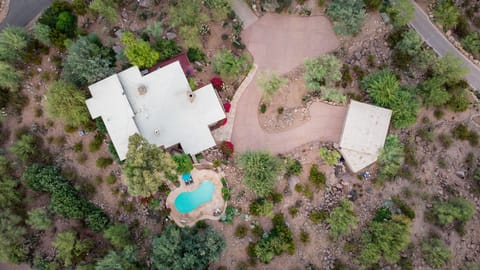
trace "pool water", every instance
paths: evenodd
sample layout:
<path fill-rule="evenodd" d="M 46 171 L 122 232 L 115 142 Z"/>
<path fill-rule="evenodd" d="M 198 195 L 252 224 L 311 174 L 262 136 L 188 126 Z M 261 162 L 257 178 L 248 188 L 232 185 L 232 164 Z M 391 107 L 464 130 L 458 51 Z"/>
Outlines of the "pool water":
<path fill-rule="evenodd" d="M 179 194 L 176 198 L 174 203 L 177 210 L 181 213 L 188 213 L 194 210 L 203 204 L 208 202 L 212 200 L 214 190 L 214 186 L 213 182 L 207 180 L 202 182 L 199 187 L 195 190 L 191 192 L 183 192 Z"/>
<path fill-rule="evenodd" d="M 182 174 L 182 180 L 186 182 L 187 182 L 189 181 L 191 177 L 191 173 L 186 173 Z"/>

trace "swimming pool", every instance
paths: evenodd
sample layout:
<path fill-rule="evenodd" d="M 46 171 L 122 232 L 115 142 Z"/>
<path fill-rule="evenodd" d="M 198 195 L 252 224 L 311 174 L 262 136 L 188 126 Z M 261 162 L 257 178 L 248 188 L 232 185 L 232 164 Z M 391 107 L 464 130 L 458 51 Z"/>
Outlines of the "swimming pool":
<path fill-rule="evenodd" d="M 176 209 L 181 213 L 188 213 L 194 210 L 199 207 L 199 206 L 212 200 L 214 189 L 214 183 L 208 180 L 203 181 L 199 187 L 195 190 L 191 192 L 183 192 L 179 194 L 176 198 L 174 202 Z"/>

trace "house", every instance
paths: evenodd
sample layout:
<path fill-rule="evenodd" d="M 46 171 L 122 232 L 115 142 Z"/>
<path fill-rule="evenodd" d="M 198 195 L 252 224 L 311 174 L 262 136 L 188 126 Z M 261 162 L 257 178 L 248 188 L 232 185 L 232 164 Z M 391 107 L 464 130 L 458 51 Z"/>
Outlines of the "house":
<path fill-rule="evenodd" d="M 92 118 L 102 118 L 115 148 L 121 160 L 125 160 L 128 149 L 128 140 L 131 135 L 139 133 L 149 142 L 158 146 L 167 148 L 180 144 L 185 153 L 193 155 L 217 145 L 210 131 L 210 126 L 226 118 L 217 94 L 211 84 L 205 86 L 195 91 L 191 90 L 186 77 L 179 62 L 176 61 L 143 76 L 138 67 L 134 66 L 89 86 L 92 97 L 85 101 Z"/>
<path fill-rule="evenodd" d="M 355 173 L 376 162 L 380 152 L 383 148 L 388 131 L 392 112 L 391 110 L 353 100 L 351 100 L 347 113 L 339 145 L 339 149 L 345 161 L 348 168 Z"/>

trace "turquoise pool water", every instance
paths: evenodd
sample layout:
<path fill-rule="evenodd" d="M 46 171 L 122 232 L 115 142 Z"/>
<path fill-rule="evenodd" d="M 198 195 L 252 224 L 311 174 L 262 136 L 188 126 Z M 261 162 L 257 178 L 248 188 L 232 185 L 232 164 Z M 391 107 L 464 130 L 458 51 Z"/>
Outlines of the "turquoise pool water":
<path fill-rule="evenodd" d="M 202 182 L 199 187 L 195 190 L 191 192 L 183 192 L 178 195 L 174 203 L 177 210 L 181 213 L 188 213 L 192 211 L 201 205 L 208 202 L 212 200 L 214 190 L 214 186 L 213 182 L 207 180 Z"/>

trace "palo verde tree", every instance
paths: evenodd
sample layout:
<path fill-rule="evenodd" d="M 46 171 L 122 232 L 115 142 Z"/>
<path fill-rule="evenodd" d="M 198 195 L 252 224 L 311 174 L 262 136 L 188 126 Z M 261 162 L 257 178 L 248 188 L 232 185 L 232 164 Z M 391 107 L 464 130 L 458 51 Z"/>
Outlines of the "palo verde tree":
<path fill-rule="evenodd" d="M 281 159 L 266 152 L 258 152 L 248 151 L 238 156 L 237 161 L 243 173 L 244 177 L 245 185 L 257 195 L 263 197 L 267 196 L 272 192 L 279 177 L 282 173 L 284 169 L 284 165 Z"/>
<path fill-rule="evenodd" d="M 96 34 L 89 34 L 91 35 L 81 37 L 68 48 L 66 57 L 63 63 L 62 78 L 65 80 L 80 86 L 93 83 L 106 77 L 114 73 L 114 56 L 112 50 L 104 47 Z"/>
<path fill-rule="evenodd" d="M 195 228 L 180 228 L 174 225 L 168 225 L 162 234 L 153 238 L 151 260 L 153 269 L 161 270 L 165 269 L 188 270 L 204 269 L 212 262 L 218 259 L 226 244 L 221 234 L 214 230 L 208 227 L 205 229 Z"/>
<path fill-rule="evenodd" d="M 65 124 L 77 127 L 88 122 L 90 118 L 85 102 L 85 95 L 73 84 L 61 80 L 51 84 L 46 95 L 47 97 L 46 103 L 47 111 L 54 118 L 63 120 Z"/>
<path fill-rule="evenodd" d="M 337 34 L 344 35 L 355 35 L 359 33 L 363 25 L 365 17 L 365 5 L 363 0 L 333 0 L 330 4 L 327 9 L 327 14 L 334 22 L 334 30 Z"/>
<path fill-rule="evenodd" d="M 130 136 L 128 150 L 125 163 L 124 171 L 127 179 L 128 191 L 132 196 L 138 196 L 147 197 L 156 192 L 166 178 L 174 178 L 177 166 L 170 155 L 162 149 L 153 144 L 148 143 L 140 134 L 135 134 Z"/>
<path fill-rule="evenodd" d="M 134 35 L 130 32 L 126 32 L 122 34 L 121 41 L 125 45 L 124 54 L 132 65 L 135 65 L 141 68 L 147 68 L 152 66 L 156 63 L 160 56 L 158 52 L 153 49 L 149 43 L 143 40 L 136 39 Z"/>

